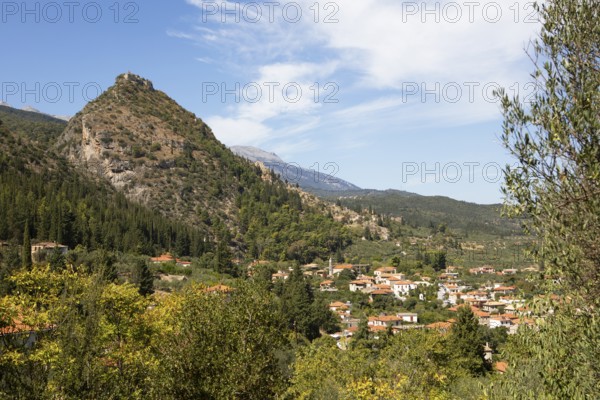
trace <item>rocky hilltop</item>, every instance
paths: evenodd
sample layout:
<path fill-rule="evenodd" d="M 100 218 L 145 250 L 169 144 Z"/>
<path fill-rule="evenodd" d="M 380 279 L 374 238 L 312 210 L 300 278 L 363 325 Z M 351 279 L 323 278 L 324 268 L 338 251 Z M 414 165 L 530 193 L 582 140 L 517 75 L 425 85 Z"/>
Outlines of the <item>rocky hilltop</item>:
<path fill-rule="evenodd" d="M 237 189 L 236 175 L 241 167 L 240 163 L 214 136 L 210 128 L 192 113 L 185 110 L 163 92 L 156 90 L 151 81 L 130 73 L 117 76 L 115 84 L 71 119 L 67 127 L 57 143 L 57 149 L 72 163 L 83 168 L 94 176 L 107 179 L 111 184 L 131 198 L 174 216 L 183 216 L 190 221 L 197 221 L 200 210 L 215 210 L 214 202 L 218 202 L 220 211 L 226 215 L 233 214 L 233 198 Z"/>

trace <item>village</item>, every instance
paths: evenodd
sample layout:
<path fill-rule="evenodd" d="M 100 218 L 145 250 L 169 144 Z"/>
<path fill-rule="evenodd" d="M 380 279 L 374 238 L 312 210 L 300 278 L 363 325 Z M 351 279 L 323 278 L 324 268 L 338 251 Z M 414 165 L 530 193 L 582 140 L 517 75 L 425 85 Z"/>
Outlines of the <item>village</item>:
<path fill-rule="evenodd" d="M 410 278 L 392 266 L 382 266 L 372 269 L 370 265 L 334 264 L 330 260 L 328 268 L 320 268 L 316 263 L 302 266 L 303 274 L 318 281 L 318 291 L 333 299 L 329 304 L 329 309 L 339 317 L 341 331 L 331 334 L 338 342 L 338 348 L 346 348 L 358 330 L 362 318 L 366 318 L 370 333 L 376 338 L 386 332 L 396 333 L 409 329 L 433 329 L 446 334 L 456 320 L 452 317 L 434 322 L 424 321 L 418 310 L 427 309 L 427 304 L 436 303 L 441 305 L 438 317 L 455 313 L 462 307 L 469 307 L 481 325 L 491 329 L 504 328 L 507 334 L 515 334 L 522 325 L 533 325 L 534 321 L 525 304 L 527 294 L 517 288 L 514 282 L 527 279 L 532 274 L 539 272 L 538 268 L 533 266 L 521 269 L 509 268 L 501 270 L 488 266 L 467 269 L 456 266 L 449 266 L 437 276 L 426 276 L 419 274 Z M 360 293 L 367 299 L 370 307 L 365 308 L 363 304 L 357 304 L 344 299 Z M 272 282 L 286 281 L 291 271 L 280 270 L 272 274 Z M 486 345 L 486 358 L 492 360 L 491 349 Z M 254 268 L 260 262 L 255 262 L 248 267 Z M 500 371 L 504 366 L 500 363 L 496 366 Z M 348 281 L 347 276 L 355 278 Z"/>

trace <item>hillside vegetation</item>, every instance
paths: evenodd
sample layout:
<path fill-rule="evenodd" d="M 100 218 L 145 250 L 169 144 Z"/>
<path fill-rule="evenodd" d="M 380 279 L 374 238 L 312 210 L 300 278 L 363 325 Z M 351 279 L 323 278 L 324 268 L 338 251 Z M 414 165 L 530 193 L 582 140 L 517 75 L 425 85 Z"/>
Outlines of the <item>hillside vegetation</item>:
<path fill-rule="evenodd" d="M 378 191 L 374 190 L 359 190 L 357 191 L 331 192 L 320 191 L 314 192 L 321 197 L 355 210 L 369 209 L 378 214 L 401 217 L 405 224 L 414 227 L 436 227 L 444 225 L 458 232 L 462 235 L 479 234 L 504 235 L 522 234 L 518 220 L 511 220 L 501 217 L 501 204 L 487 205 L 482 205 L 455 200 L 444 196 L 422 196 L 417 194 L 395 190 Z"/>

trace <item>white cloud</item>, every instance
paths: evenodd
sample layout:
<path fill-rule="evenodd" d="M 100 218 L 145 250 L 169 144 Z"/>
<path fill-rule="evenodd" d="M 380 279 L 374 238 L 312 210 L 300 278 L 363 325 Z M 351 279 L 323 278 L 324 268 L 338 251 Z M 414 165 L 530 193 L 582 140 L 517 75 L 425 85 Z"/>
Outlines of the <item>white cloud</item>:
<path fill-rule="evenodd" d="M 264 124 L 253 120 L 242 118 L 230 118 L 219 116 L 207 117 L 206 122 L 211 128 L 219 140 L 228 146 L 235 145 L 254 145 L 263 141 L 270 137 L 271 129 Z"/>
<path fill-rule="evenodd" d="M 224 128 L 223 136 L 233 140 L 232 132 L 240 128 L 252 133 L 240 139 L 246 144 L 257 144 L 272 140 L 295 139 L 293 132 L 314 129 L 313 142 L 324 132 L 338 132 L 342 127 L 351 128 L 378 126 L 380 134 L 399 125 L 413 126 L 460 125 L 496 119 L 499 115 L 498 105 L 484 98 L 480 88 L 492 81 L 508 87 L 520 81 L 521 88 L 527 76 L 522 66 L 526 58 L 523 49 L 538 27 L 533 23 L 522 23 L 530 12 L 527 0 L 509 3 L 492 1 L 472 2 L 439 1 L 411 2 L 392 0 L 343 0 L 325 3 L 308 0 L 297 0 L 303 11 L 301 20 L 294 24 L 282 16 L 283 3 L 274 10 L 274 21 L 269 21 L 264 1 L 257 3 L 263 12 L 257 23 L 247 21 L 259 17 L 248 7 L 237 23 L 233 15 L 225 15 L 226 23 L 221 22 L 222 12 L 207 13 L 207 2 L 199 0 L 185 0 L 200 10 L 199 21 L 190 37 L 181 36 L 211 50 L 210 58 L 225 66 L 239 65 L 234 73 L 242 77 L 241 86 L 251 83 L 263 89 L 259 101 L 242 101 L 226 116 L 212 117 L 215 133 Z M 465 91 L 461 100 L 454 103 L 444 98 L 437 102 L 433 96 L 421 98 L 420 92 L 406 99 L 406 87 L 413 82 L 427 89 L 456 82 Z M 340 104 L 326 106 L 321 101 L 315 102 L 310 89 L 315 82 L 336 82 L 340 88 Z M 296 103 L 282 96 L 281 89 L 287 83 L 297 83 L 303 94 Z M 468 98 L 466 82 L 478 82 L 474 101 Z M 269 82 L 278 82 L 273 98 L 269 98 Z M 315 23 L 315 5 L 319 7 L 318 23 Z M 327 16 L 338 21 L 334 23 L 323 23 Z M 234 9 L 236 3 L 228 1 L 227 8 Z M 502 18 L 493 21 L 499 9 Z M 212 4 L 222 8 L 222 2 Z M 237 3 L 241 8 L 247 3 Z M 457 9 L 463 14 L 458 18 Z"/>

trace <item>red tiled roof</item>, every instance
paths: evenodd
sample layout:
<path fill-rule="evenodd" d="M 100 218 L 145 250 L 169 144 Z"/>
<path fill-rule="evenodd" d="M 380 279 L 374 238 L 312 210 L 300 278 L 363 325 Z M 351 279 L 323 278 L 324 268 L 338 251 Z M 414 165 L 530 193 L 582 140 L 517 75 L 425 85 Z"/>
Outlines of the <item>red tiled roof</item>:
<path fill-rule="evenodd" d="M 0 329 L 0 334 L 4 335 L 11 334 L 13 334 L 18 333 L 35 330 L 31 326 L 21 323 L 23 322 L 19 319 L 14 319 L 12 325 L 1 328 Z"/>
<path fill-rule="evenodd" d="M 514 286 L 502 286 L 494 288 L 494 291 L 512 291 L 516 289 Z"/>
<path fill-rule="evenodd" d="M 386 331 L 387 329 L 387 327 L 385 326 L 374 326 L 372 325 L 368 327 L 371 332 L 377 332 Z"/>

